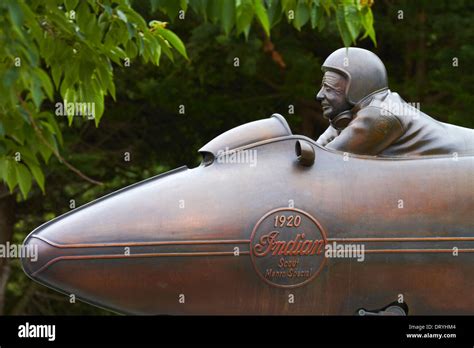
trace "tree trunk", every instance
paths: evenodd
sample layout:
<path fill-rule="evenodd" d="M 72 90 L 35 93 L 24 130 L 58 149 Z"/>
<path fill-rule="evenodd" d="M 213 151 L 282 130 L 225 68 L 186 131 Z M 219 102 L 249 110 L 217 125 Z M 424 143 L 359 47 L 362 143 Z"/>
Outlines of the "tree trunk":
<path fill-rule="evenodd" d="M 15 201 L 14 197 L 2 183 L 0 183 L 0 244 L 5 245 L 7 241 L 11 242 L 13 233 L 13 229 L 15 218 Z M 0 315 L 4 315 L 5 305 L 5 294 L 6 286 L 9 276 L 10 271 L 9 260 L 5 258 L 0 258 Z"/>

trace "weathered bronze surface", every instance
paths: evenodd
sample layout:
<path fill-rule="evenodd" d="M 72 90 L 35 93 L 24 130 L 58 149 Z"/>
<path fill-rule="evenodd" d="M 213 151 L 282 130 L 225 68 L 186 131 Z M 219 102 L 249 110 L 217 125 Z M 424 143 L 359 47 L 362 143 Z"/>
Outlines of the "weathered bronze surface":
<path fill-rule="evenodd" d="M 324 115 L 330 120 L 330 126 L 316 142 L 333 150 L 358 154 L 391 156 L 414 155 L 457 154 L 474 152 L 474 130 L 439 122 L 407 103 L 398 94 L 388 90 L 387 74 L 384 64 L 374 53 L 364 49 L 351 47 L 340 49 L 331 54 L 322 65 L 324 74 L 322 87 L 317 96 L 322 103 Z"/>
<path fill-rule="evenodd" d="M 407 306 L 410 314 L 474 314 L 474 178 L 474 153 L 390 158 L 346 154 L 320 145 L 305 136 L 292 135 L 283 117 L 277 116 L 238 127 L 216 138 L 201 149 L 204 160 L 200 167 L 189 169 L 183 167 L 123 189 L 74 210 L 39 227 L 26 238 L 25 244 L 39 246 L 38 262 L 23 260 L 24 271 L 40 283 L 99 306 L 120 312 L 138 314 L 366 314 L 404 314 Z M 323 249 L 333 244 L 365 246 L 365 257 L 362 262 L 346 257 L 327 257 Z M 403 305 L 393 305 L 402 295 Z"/>

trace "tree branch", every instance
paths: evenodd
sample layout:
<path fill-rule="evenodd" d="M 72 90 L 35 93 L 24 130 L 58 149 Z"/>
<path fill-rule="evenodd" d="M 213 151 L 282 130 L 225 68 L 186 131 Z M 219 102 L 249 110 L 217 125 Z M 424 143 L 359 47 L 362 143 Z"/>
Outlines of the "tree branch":
<path fill-rule="evenodd" d="M 41 130 L 37 125 L 34 119 L 28 109 L 26 103 L 20 96 L 19 99 L 25 111 L 28 115 L 28 117 L 35 131 L 40 139 L 53 153 L 59 161 L 61 163 L 62 163 L 69 169 L 75 173 L 80 177 L 85 180 L 93 184 L 98 185 L 103 185 L 103 183 L 91 178 L 83 173 L 68 162 L 62 157 L 58 150 L 54 147 L 45 139 L 43 134 L 42 134 Z"/>

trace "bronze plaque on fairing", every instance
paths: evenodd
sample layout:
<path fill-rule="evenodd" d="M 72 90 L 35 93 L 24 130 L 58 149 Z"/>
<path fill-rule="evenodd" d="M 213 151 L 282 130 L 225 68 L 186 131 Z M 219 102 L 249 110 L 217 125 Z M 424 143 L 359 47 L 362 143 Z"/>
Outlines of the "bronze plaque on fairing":
<path fill-rule="evenodd" d="M 264 215 L 257 223 L 252 231 L 250 252 L 253 265 L 257 273 L 266 283 L 276 287 L 291 288 L 301 286 L 313 280 L 323 268 L 325 261 L 326 234 L 320 223 L 308 213 L 294 208 L 280 208 L 271 211 Z"/>

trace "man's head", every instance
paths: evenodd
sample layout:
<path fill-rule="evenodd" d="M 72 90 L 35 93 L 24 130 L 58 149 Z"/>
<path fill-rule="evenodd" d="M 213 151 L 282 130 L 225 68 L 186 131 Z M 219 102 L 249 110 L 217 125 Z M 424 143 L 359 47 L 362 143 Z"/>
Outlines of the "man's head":
<path fill-rule="evenodd" d="M 324 61 L 322 68 L 324 75 L 322 83 L 322 87 L 317 96 L 323 107 L 323 115 L 328 118 L 331 119 L 341 113 L 350 109 L 370 94 L 388 89 L 387 78 L 387 73 L 383 62 L 372 52 L 364 49 L 353 47 L 337 49 Z"/>
<path fill-rule="evenodd" d="M 346 94 L 346 89 L 348 81 L 343 75 L 332 71 L 326 71 L 323 77 L 321 88 L 316 97 L 319 102 L 320 100 L 323 111 L 323 116 L 329 119 L 332 119 L 339 114 L 352 108 L 352 105 L 347 101 Z"/>

